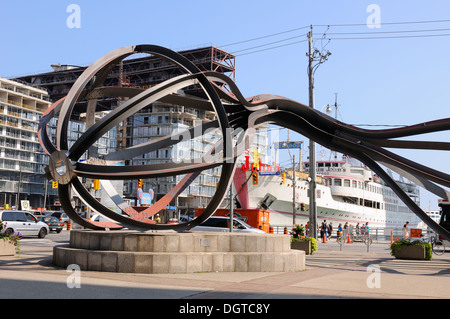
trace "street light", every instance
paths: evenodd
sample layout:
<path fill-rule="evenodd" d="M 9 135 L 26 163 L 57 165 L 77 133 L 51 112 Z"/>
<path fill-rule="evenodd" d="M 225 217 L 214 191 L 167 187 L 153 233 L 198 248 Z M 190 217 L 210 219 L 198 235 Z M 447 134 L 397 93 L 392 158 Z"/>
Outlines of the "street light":
<path fill-rule="evenodd" d="M 293 192 L 292 205 L 293 223 L 293 227 L 295 227 L 296 223 L 296 191 L 295 193 L 296 185 L 295 166 L 295 155 L 291 155 L 289 146 L 287 149 L 291 158 L 292 158 L 293 168 L 292 166 L 293 171 L 292 182 Z M 283 146 L 287 146 L 287 143 L 283 143 Z"/>
<path fill-rule="evenodd" d="M 326 106 L 326 112 L 327 114 L 331 114 L 332 110 L 329 104 L 326 105 L 324 105 L 321 109 L 321 113 Z"/>
<path fill-rule="evenodd" d="M 321 113 L 326 106 L 326 112 L 327 114 L 331 114 L 332 112 L 332 107 L 328 104 L 326 105 L 324 105 L 321 109 Z M 335 111 L 335 119 L 337 119 L 338 106 L 337 103 L 337 98 L 336 96 L 336 100 L 334 105 Z M 335 152 L 335 159 L 337 159 L 337 152 Z M 337 96 L 337 92 L 336 95 Z"/>

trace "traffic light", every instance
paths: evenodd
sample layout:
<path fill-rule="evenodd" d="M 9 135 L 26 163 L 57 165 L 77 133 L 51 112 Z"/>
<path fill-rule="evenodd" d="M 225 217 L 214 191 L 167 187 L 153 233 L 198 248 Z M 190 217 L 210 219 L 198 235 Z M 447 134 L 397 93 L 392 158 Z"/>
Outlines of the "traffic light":
<path fill-rule="evenodd" d="M 258 172 L 252 172 L 252 177 L 253 185 L 258 185 L 259 172 L 258 174 Z"/>
<path fill-rule="evenodd" d="M 137 182 L 137 188 L 138 188 L 142 189 L 143 187 L 143 179 L 138 179 Z"/>
<path fill-rule="evenodd" d="M 93 183 L 94 187 L 93 185 L 94 190 L 99 190 L 100 188 L 100 181 L 99 179 L 95 179 L 94 178 Z"/>
<path fill-rule="evenodd" d="M 305 205 L 305 203 L 301 203 L 301 211 L 305 211 L 306 210 Z"/>
<path fill-rule="evenodd" d="M 284 171 L 282 174 L 282 184 L 284 185 L 286 181 L 286 174 Z"/>
<path fill-rule="evenodd" d="M 254 151 L 254 162 L 253 164 L 255 169 L 258 170 L 259 170 L 259 152 L 258 148 L 255 148 Z"/>

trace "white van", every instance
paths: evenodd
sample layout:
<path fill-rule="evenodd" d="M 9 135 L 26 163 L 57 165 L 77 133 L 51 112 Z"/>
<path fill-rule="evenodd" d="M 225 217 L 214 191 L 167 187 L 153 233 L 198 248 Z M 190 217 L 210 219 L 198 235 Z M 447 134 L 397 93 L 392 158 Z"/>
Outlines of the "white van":
<path fill-rule="evenodd" d="M 2 221 L 3 225 L 2 229 L 0 229 L 0 233 L 10 234 L 14 233 L 19 234 L 24 237 L 31 236 L 38 236 L 39 238 L 43 238 L 49 233 L 49 229 L 48 225 L 40 221 L 34 216 L 30 213 L 25 211 L 0 210 L 0 221 Z"/>

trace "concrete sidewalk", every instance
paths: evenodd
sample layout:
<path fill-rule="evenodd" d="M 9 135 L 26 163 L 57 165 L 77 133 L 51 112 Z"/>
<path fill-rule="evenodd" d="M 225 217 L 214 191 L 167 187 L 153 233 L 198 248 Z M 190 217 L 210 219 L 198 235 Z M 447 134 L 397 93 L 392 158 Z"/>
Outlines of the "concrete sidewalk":
<path fill-rule="evenodd" d="M 390 256 L 387 244 L 373 244 L 368 253 L 365 245 L 361 243 L 346 244 L 341 252 L 338 243 L 318 243 L 319 249 L 312 256 L 306 256 L 306 270 L 301 272 L 277 273 L 246 273 L 226 272 L 154 275 L 150 274 L 133 274 L 81 271 L 79 278 L 80 288 L 69 288 L 67 283 L 73 287 L 75 272 L 52 266 L 52 246 L 30 245 L 22 246 L 20 257 L 0 257 L 0 295 L 2 299 L 11 298 L 96 299 L 181 299 L 238 299 L 355 298 L 450 298 L 450 251 L 441 256 L 433 256 L 433 261 L 398 260 Z"/>

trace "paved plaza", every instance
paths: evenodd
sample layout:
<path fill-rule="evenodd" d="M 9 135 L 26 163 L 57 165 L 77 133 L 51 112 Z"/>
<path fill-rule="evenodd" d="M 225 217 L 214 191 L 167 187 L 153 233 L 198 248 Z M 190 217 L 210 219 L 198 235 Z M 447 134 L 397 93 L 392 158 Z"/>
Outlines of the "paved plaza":
<path fill-rule="evenodd" d="M 450 298 L 450 252 L 438 257 L 434 255 L 432 261 L 399 260 L 390 256 L 389 243 L 375 243 L 368 248 L 362 243 L 345 244 L 342 248 L 335 242 L 318 243 L 318 250 L 312 255 L 306 257 L 306 270 L 298 272 L 260 272 L 256 273 L 222 272 L 211 272 L 184 274 L 136 274 L 84 271 L 80 271 L 76 281 L 74 271 L 56 267 L 52 265 L 53 242 L 30 239 L 21 246 L 21 255 L 14 257 L 1 257 L 0 262 L 0 295 L 4 298 L 56 298 L 146 299 L 261 299 L 268 300 L 273 299 L 362 298 L 411 298 L 415 299 L 432 298 Z"/>

